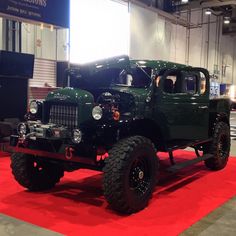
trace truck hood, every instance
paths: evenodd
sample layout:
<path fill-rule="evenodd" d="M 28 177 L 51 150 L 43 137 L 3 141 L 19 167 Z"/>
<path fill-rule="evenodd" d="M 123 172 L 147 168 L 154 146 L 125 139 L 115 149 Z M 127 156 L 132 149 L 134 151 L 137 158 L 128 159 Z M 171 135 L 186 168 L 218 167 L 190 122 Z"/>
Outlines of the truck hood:
<path fill-rule="evenodd" d="M 106 59 L 93 62 L 80 65 L 74 65 L 72 64 L 70 69 L 68 70 L 68 74 L 70 77 L 70 85 L 75 88 L 88 89 L 99 88 L 103 88 L 110 87 L 113 82 L 119 75 L 122 70 L 129 71 L 131 71 L 129 58 L 126 56 L 116 56 L 118 57 L 114 57 Z"/>
<path fill-rule="evenodd" d="M 133 96 L 136 102 L 145 102 L 147 98 L 147 97 L 151 95 L 151 89 L 149 88 L 134 88 L 128 87 L 116 86 L 118 87 L 114 87 L 113 90 L 118 91 L 121 93 L 129 94 Z"/>
<path fill-rule="evenodd" d="M 89 92 L 81 89 L 67 88 L 61 88 L 48 94 L 45 100 L 48 101 L 56 102 L 61 101 L 59 102 L 77 103 L 93 103 L 94 101 L 93 95 Z"/>

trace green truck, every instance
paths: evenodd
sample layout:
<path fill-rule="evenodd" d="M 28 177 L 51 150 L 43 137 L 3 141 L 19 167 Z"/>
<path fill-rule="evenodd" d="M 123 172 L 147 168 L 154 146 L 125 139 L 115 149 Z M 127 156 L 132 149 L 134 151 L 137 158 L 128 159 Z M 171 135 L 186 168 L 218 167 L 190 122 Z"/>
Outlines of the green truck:
<path fill-rule="evenodd" d="M 167 171 L 174 172 L 191 164 L 204 161 L 206 167 L 212 170 L 220 170 L 226 166 L 230 150 L 230 130 L 229 126 L 230 102 L 226 99 L 209 99 L 209 72 L 202 68 L 195 68 L 170 62 L 145 60 L 141 61 L 131 60 L 126 56 L 121 56 L 82 65 L 73 66 L 67 71 L 68 77 L 67 86 L 48 94 L 44 102 L 31 101 L 26 121 L 18 125 L 17 134 L 11 135 L 10 144 L 13 150 L 11 157 L 11 166 L 14 177 L 22 186 L 32 191 L 38 191 L 50 189 L 63 177 L 64 171 L 72 171 L 84 168 L 103 171 L 103 185 L 105 198 L 113 209 L 119 212 L 127 214 L 137 212 L 146 207 L 159 178 L 160 165 L 157 153 L 161 151 L 168 152 L 170 159 L 170 165 Z M 174 150 L 192 147 L 197 155 L 195 159 L 176 164 L 173 154 Z"/>

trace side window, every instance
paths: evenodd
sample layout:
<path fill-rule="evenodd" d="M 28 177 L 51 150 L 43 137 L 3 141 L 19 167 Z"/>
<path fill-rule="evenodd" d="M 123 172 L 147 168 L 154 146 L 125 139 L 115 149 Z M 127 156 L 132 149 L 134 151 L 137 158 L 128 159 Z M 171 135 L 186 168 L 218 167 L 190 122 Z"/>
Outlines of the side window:
<path fill-rule="evenodd" d="M 186 75 L 184 78 L 183 85 L 183 92 L 189 94 L 194 94 L 198 93 L 197 81 L 197 77 L 198 76 L 194 75 L 188 74 L 190 75 Z"/>
<path fill-rule="evenodd" d="M 165 93 L 172 94 L 192 95 L 197 94 L 204 94 L 206 91 L 206 79 L 205 75 L 201 72 L 189 71 L 175 71 L 172 73 L 171 71 L 171 74 L 166 76 L 163 82 L 163 90 Z M 158 81 L 156 78 L 156 82 L 158 83 Z"/>
<path fill-rule="evenodd" d="M 152 72 L 150 67 L 134 67 L 136 68 L 132 68 L 132 74 L 133 76 L 131 85 L 138 88 L 143 88 L 150 85 L 151 83 L 151 74 Z"/>
<path fill-rule="evenodd" d="M 200 94 L 204 94 L 206 91 L 206 79 L 205 75 L 201 72 L 200 73 Z"/>
<path fill-rule="evenodd" d="M 164 92 L 168 93 L 172 94 L 170 93 L 175 93 L 175 84 L 177 80 L 177 76 L 175 75 L 169 75 L 165 78 L 164 83 L 164 84 L 163 88 Z"/>

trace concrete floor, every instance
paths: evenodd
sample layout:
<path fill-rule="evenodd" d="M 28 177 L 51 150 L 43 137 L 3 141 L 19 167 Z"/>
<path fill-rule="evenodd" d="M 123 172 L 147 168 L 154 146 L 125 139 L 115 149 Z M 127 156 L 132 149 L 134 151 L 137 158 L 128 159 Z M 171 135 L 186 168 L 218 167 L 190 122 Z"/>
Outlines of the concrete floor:
<path fill-rule="evenodd" d="M 181 236 L 193 236 L 197 235 L 202 236 L 212 236 L 210 235 L 219 236 L 236 236 L 236 195 L 226 203 L 193 225 L 188 229 L 181 234 Z M 0 236 L 29 236 L 33 235 L 38 236 L 55 236 L 62 235 L 55 232 L 50 231 L 28 223 L 10 217 L 2 214 L 0 214 Z M 236 157 L 236 136 L 234 141 L 232 138 L 231 149 L 231 156 Z M 236 125 L 236 112 L 231 114 L 231 125 Z M 235 130 L 235 136 L 236 134 L 236 128 Z"/>
<path fill-rule="evenodd" d="M 222 206 L 218 208 L 214 211 L 195 224 L 187 230 L 180 235 L 183 236 L 193 236 L 197 235 L 202 236 L 212 236 L 210 235 L 219 236 L 235 236 L 236 234 L 236 197 L 234 197 Z"/>
<path fill-rule="evenodd" d="M 219 236 L 235 236 L 236 234 L 236 196 L 230 200 L 222 206 L 217 209 L 192 226 L 187 230 L 180 235 L 185 236 L 193 236 L 197 235 L 202 236 L 212 236 L 210 235 Z M 231 156 L 236 157 L 236 137 L 231 139 Z M 236 112 L 232 112 L 231 115 L 231 125 L 232 127 L 236 126 Z M 232 136 L 236 136 L 236 129 L 231 128 L 231 132 Z"/>
<path fill-rule="evenodd" d="M 62 234 L 55 233 L 46 229 L 24 222 L 8 216 L 1 214 L 0 215 L 0 235 L 3 236 L 33 236 L 31 235 L 40 236 L 59 236 Z"/>

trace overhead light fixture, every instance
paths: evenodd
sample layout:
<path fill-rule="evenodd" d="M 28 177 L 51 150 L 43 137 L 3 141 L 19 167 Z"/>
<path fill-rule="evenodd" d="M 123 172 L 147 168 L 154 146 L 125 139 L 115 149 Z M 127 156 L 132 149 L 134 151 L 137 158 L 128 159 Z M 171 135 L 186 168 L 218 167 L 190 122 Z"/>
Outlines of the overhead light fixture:
<path fill-rule="evenodd" d="M 181 0 L 182 3 L 188 3 L 190 1 L 186 0 Z"/>
<path fill-rule="evenodd" d="M 224 24 L 230 24 L 230 17 L 224 17 Z"/>
<path fill-rule="evenodd" d="M 211 15 L 212 13 L 211 9 L 207 8 L 209 9 L 206 9 L 205 14 L 206 15 Z"/>

